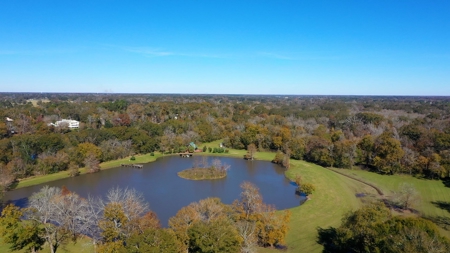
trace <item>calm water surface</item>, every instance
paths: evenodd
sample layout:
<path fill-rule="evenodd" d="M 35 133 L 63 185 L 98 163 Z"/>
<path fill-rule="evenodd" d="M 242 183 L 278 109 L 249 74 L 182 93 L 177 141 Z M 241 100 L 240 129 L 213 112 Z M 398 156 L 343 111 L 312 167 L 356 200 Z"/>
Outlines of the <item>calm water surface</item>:
<path fill-rule="evenodd" d="M 274 205 L 278 209 L 284 209 L 298 206 L 302 198 L 294 193 L 296 186 L 284 177 L 284 169 L 278 165 L 263 161 L 247 161 L 243 159 L 218 157 L 223 163 L 231 165 L 226 178 L 217 180 L 211 180 L 193 181 L 179 178 L 176 172 L 192 167 L 193 158 L 183 158 L 176 156 L 164 157 L 152 163 L 145 164 L 143 169 L 123 168 L 116 168 L 103 171 L 93 174 L 83 175 L 73 178 L 69 178 L 47 183 L 45 185 L 61 187 L 65 185 L 68 189 L 77 193 L 82 197 L 93 196 L 104 197 L 111 187 L 133 188 L 142 193 L 150 205 L 151 210 L 157 213 L 163 226 L 167 226 L 168 219 L 176 214 L 179 209 L 193 202 L 209 197 L 218 197 L 226 204 L 230 204 L 239 197 L 241 191 L 240 184 L 245 181 L 253 182 L 259 188 L 265 203 Z M 38 185 L 12 191 L 6 193 L 5 199 L 22 207 L 27 206 L 27 198 L 34 192 L 38 191 L 43 185 Z"/>

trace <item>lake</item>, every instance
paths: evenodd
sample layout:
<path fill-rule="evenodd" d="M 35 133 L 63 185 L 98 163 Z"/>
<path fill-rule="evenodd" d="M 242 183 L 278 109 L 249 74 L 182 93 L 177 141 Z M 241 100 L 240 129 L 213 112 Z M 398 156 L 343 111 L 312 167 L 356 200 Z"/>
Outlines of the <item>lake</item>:
<path fill-rule="evenodd" d="M 167 227 L 168 219 L 173 216 L 183 207 L 207 197 L 218 197 L 226 204 L 231 204 L 234 200 L 239 199 L 241 190 L 240 184 L 245 181 L 251 182 L 259 188 L 265 203 L 274 205 L 278 209 L 285 209 L 298 206 L 304 198 L 295 194 L 296 186 L 284 177 L 285 169 L 278 165 L 265 161 L 250 161 L 242 159 L 223 157 L 216 157 L 230 166 L 227 177 L 222 179 L 195 181 L 179 178 L 177 172 L 191 167 L 195 158 L 183 158 L 176 156 L 168 156 L 144 165 L 143 169 L 124 167 L 109 169 L 93 174 L 87 174 L 72 178 L 64 179 L 30 187 L 13 190 L 5 194 L 5 200 L 22 207 L 27 206 L 27 198 L 34 192 L 38 191 L 44 185 L 60 187 L 64 186 L 83 197 L 92 196 L 104 197 L 111 187 L 133 188 L 142 193 L 144 197 L 149 204 L 152 211 L 156 212 L 163 226 Z M 210 161 L 215 157 L 209 157 Z"/>

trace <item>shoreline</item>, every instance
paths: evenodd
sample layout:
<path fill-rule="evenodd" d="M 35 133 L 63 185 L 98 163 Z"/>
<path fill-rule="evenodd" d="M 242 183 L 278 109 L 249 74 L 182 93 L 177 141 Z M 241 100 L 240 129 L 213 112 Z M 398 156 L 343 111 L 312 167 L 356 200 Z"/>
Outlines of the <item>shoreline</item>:
<path fill-rule="evenodd" d="M 164 157 L 176 155 L 177 154 L 163 154 L 159 152 L 154 152 L 154 156 L 151 156 L 149 152 L 148 154 L 135 155 L 135 160 L 131 161 L 130 158 L 131 156 L 121 159 L 104 162 L 100 164 L 101 170 L 99 171 L 115 168 L 121 167 L 121 164 L 144 164 L 156 161 L 158 159 Z M 67 178 L 69 178 L 68 171 L 61 171 L 56 173 L 44 175 L 34 176 L 30 177 L 20 180 L 13 185 L 8 191 L 13 191 L 13 190 L 32 186 Z M 205 156 L 217 156 L 237 158 L 242 158 L 246 154 L 247 150 L 227 149 L 230 151 L 227 153 L 216 153 L 202 152 L 196 153 L 196 155 Z M 257 152 L 257 160 L 266 161 L 271 161 L 275 153 L 269 152 Z M 79 170 L 80 174 L 79 175 L 89 174 L 85 168 L 80 168 Z M 289 178 L 285 172 L 285 177 L 289 179 Z M 207 143 L 205 145 L 212 145 Z M 191 178 L 186 180 L 192 180 Z"/>

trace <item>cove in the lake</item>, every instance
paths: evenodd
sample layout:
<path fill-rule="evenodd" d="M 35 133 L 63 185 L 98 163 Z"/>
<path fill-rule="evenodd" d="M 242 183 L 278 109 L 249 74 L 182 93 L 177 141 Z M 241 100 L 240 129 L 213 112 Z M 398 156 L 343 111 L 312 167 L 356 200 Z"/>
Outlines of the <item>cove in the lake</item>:
<path fill-rule="evenodd" d="M 176 214 L 181 208 L 199 200 L 210 197 L 218 197 L 226 204 L 231 204 L 235 199 L 239 199 L 241 190 L 240 184 L 245 181 L 252 182 L 259 188 L 265 203 L 273 205 L 278 209 L 285 209 L 298 206 L 304 197 L 295 194 L 296 186 L 284 177 L 284 168 L 266 161 L 250 161 L 242 159 L 222 157 L 217 157 L 223 162 L 231 166 L 226 177 L 222 179 L 197 181 L 187 180 L 178 177 L 177 173 L 192 166 L 192 158 L 183 158 L 175 156 L 169 156 L 144 165 L 143 169 L 127 168 L 118 168 L 102 171 L 98 173 L 84 175 L 77 177 L 64 179 L 44 184 L 47 185 L 61 187 L 65 185 L 68 189 L 77 193 L 82 197 L 93 196 L 104 197 L 111 187 L 133 188 L 142 193 L 149 204 L 152 211 L 156 212 L 163 226 L 167 226 L 168 219 Z M 34 192 L 38 191 L 43 185 L 38 185 L 6 192 L 5 200 L 12 202 L 19 206 L 23 207 L 27 205 L 27 198 Z"/>

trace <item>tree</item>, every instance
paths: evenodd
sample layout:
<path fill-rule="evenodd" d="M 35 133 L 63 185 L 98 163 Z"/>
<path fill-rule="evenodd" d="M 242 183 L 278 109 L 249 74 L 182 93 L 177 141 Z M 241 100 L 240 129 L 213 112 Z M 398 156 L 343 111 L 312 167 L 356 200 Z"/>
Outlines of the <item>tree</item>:
<path fill-rule="evenodd" d="M 127 252 L 136 253 L 181 253 L 181 246 L 175 234 L 172 230 L 168 229 L 147 228 L 141 233 L 135 233 L 127 240 L 126 247 Z"/>
<path fill-rule="evenodd" d="M 363 164 L 367 167 L 371 164 L 373 156 L 374 148 L 374 141 L 371 135 L 365 135 L 358 144 L 357 147 L 358 145 L 359 150 L 361 150 L 361 154 L 360 159 Z"/>
<path fill-rule="evenodd" d="M 114 241 L 119 239 L 121 240 L 129 237 L 134 231 L 138 231 L 145 226 L 145 221 L 141 220 L 151 217 L 143 216 L 149 211 L 148 204 L 143 197 L 142 194 L 133 189 L 112 188 L 108 192 L 106 198 L 106 202 L 102 201 L 101 205 L 103 208 L 103 219 L 100 223 L 100 226 L 104 234 L 103 238 L 108 238 L 107 241 Z"/>
<path fill-rule="evenodd" d="M 237 210 L 242 214 L 244 219 L 249 220 L 252 214 L 261 212 L 263 205 L 263 200 L 258 188 L 252 183 L 246 181 L 241 184 L 242 191 L 240 195 L 240 201 L 235 201 L 234 205 Z"/>
<path fill-rule="evenodd" d="M 419 195 L 417 191 L 413 185 L 408 183 L 401 183 L 399 187 L 397 192 L 394 193 L 394 202 L 399 205 L 402 209 L 407 210 L 413 207 L 417 203 L 419 199 Z"/>
<path fill-rule="evenodd" d="M 253 253 L 257 252 L 258 240 L 257 235 L 256 222 L 252 221 L 251 221 L 240 220 L 235 223 L 235 226 L 242 242 L 241 252 L 244 253 Z"/>
<path fill-rule="evenodd" d="M 88 156 L 92 156 L 96 158 L 94 159 L 100 160 L 102 156 L 102 150 L 94 144 L 87 142 L 83 143 L 82 143 L 77 146 L 77 151 L 79 158 L 80 162 L 87 158 Z"/>
<path fill-rule="evenodd" d="M 93 173 L 101 171 L 100 170 L 100 163 L 99 161 L 94 154 L 91 153 L 87 155 L 83 162 L 85 166 L 89 173 Z"/>
<path fill-rule="evenodd" d="M 231 208 L 222 203 L 219 198 L 207 198 L 191 204 L 179 210 L 175 216 L 169 219 L 169 225 L 173 230 L 177 236 L 177 237 L 182 243 L 182 248 L 185 252 L 189 247 L 189 238 L 188 231 L 195 223 L 202 222 L 206 224 L 219 220 L 230 220 L 232 212 Z"/>
<path fill-rule="evenodd" d="M 395 253 L 406 252 L 417 253 L 440 252 L 448 252 L 450 249 L 450 241 L 446 238 L 440 235 L 437 227 L 429 221 L 420 218 L 408 217 L 392 217 L 389 210 L 385 207 L 384 203 L 379 202 L 369 204 L 358 210 L 351 212 L 344 216 L 341 226 L 337 228 L 319 229 L 319 243 L 324 245 L 324 252 L 348 253 L 367 252 L 391 252 Z"/>
<path fill-rule="evenodd" d="M 247 150 L 246 159 L 253 160 L 254 160 L 254 155 L 256 154 L 257 148 L 256 150 L 256 145 L 252 143 L 247 146 Z"/>
<path fill-rule="evenodd" d="M 0 236 L 3 238 L 4 242 L 11 244 L 9 248 L 13 251 L 24 249 L 34 252 L 41 249 L 45 241 L 45 240 L 39 236 L 42 232 L 42 228 L 39 227 L 39 224 L 33 221 L 21 221 L 21 217 L 23 216 L 23 212 L 16 206 L 10 204 L 3 209 L 0 219 Z"/>
<path fill-rule="evenodd" d="M 380 171 L 386 173 L 395 174 L 399 170 L 401 165 L 400 162 L 405 152 L 402 150 L 400 142 L 394 138 L 390 136 L 390 134 L 386 132 L 379 136 L 375 141 L 374 149 L 375 151 L 375 157 L 373 160 L 373 165 Z"/>
<path fill-rule="evenodd" d="M 75 240 L 79 237 L 78 236 L 89 231 L 89 227 L 94 223 L 93 214 L 89 209 L 87 201 L 76 194 L 71 192 L 64 194 L 62 194 L 61 188 L 44 186 L 39 192 L 35 193 L 30 197 L 29 206 L 26 217 L 29 219 L 40 223 L 44 232 L 43 237 L 49 245 L 51 252 L 55 253 L 61 245 L 70 239 Z"/>
<path fill-rule="evenodd" d="M 78 165 L 73 162 L 71 162 L 68 167 L 69 176 L 72 177 L 78 176 L 80 174 L 79 167 Z"/>
<path fill-rule="evenodd" d="M 269 205 L 264 204 L 258 188 L 254 185 L 248 182 L 244 182 L 241 186 L 242 190 L 240 200 L 233 203 L 233 206 L 237 215 L 237 222 L 250 222 L 255 224 L 255 235 L 258 240 L 258 243 L 262 246 L 268 246 L 272 247 L 283 243 L 287 234 L 290 215 L 290 211 L 285 211 L 277 213 L 275 208 Z M 246 238 L 247 244 L 244 244 L 244 247 L 251 246 L 251 238 Z M 244 235 L 241 230 L 241 237 L 245 239 Z M 247 233 L 249 232 L 247 227 Z"/>
<path fill-rule="evenodd" d="M 278 151 L 277 152 L 273 160 L 271 161 L 274 163 L 278 164 L 282 164 L 285 156 L 283 153 L 284 152 Z"/>
<path fill-rule="evenodd" d="M 15 181 L 15 177 L 9 168 L 2 163 L 0 163 L 0 176 L 1 174 L 0 181 L 0 200 L 1 200 L 3 193 L 3 192 L 7 190 L 11 184 Z"/>
<path fill-rule="evenodd" d="M 223 219 L 219 219 L 211 222 L 198 222 L 193 225 L 188 231 L 189 239 L 189 252 L 208 253 L 235 253 L 239 252 L 240 246 L 240 241 L 238 233 L 233 225 L 228 221 Z"/>

